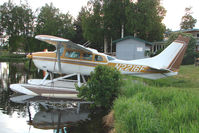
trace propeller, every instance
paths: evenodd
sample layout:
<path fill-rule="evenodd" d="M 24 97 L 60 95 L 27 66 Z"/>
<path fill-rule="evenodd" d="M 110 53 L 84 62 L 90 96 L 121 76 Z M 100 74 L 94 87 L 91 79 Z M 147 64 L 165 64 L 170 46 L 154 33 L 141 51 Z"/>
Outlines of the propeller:
<path fill-rule="evenodd" d="M 30 73 L 32 61 L 32 52 L 28 54 L 27 57 L 28 59 L 29 57 L 29 63 L 28 72 Z"/>

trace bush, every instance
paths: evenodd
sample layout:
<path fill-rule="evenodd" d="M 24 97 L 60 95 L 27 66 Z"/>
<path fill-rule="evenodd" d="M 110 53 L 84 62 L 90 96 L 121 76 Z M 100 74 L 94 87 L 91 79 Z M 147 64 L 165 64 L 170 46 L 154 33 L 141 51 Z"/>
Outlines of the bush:
<path fill-rule="evenodd" d="M 79 91 L 79 95 L 78 96 L 85 99 L 89 101 L 92 101 L 96 104 L 94 105 L 99 105 L 103 107 L 107 108 L 111 107 L 112 104 L 114 99 L 118 96 L 122 82 L 121 75 L 119 71 L 112 67 L 107 66 L 103 65 L 99 65 L 95 68 L 94 72 L 91 72 L 90 77 L 86 84 L 79 88 L 78 86 L 77 89 Z"/>

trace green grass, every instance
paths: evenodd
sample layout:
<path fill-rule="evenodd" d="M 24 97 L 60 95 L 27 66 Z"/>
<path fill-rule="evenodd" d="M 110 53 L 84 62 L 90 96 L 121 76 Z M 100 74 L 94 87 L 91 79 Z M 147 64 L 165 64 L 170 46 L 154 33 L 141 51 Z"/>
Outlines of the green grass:
<path fill-rule="evenodd" d="M 114 109 L 115 126 L 116 132 L 121 133 L 188 133 L 199 133 L 199 85 L 197 80 L 199 80 L 199 68 L 192 65 L 184 66 L 181 67 L 179 75 L 176 76 L 158 80 L 148 80 L 132 77 L 127 77 L 127 80 L 125 82 L 125 86 L 122 88 L 120 97 L 114 102 L 113 111 Z"/>

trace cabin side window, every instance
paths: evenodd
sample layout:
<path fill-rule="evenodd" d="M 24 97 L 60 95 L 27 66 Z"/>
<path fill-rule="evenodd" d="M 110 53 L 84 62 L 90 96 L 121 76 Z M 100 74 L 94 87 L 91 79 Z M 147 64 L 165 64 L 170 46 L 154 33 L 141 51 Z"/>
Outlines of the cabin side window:
<path fill-rule="evenodd" d="M 95 61 L 103 61 L 103 60 L 102 56 L 98 55 L 95 55 Z"/>
<path fill-rule="evenodd" d="M 63 54 L 64 50 L 64 46 L 62 46 L 59 50 L 60 56 Z"/>
<path fill-rule="evenodd" d="M 72 51 L 66 51 L 65 56 L 69 58 L 80 58 L 80 52 Z"/>
<path fill-rule="evenodd" d="M 64 51 L 64 46 L 62 44 L 58 49 L 60 57 L 61 55 L 62 57 L 62 55 Z M 56 53 L 57 53 L 57 50 L 53 51 Z"/>
<path fill-rule="evenodd" d="M 92 54 L 87 53 L 83 53 L 82 58 L 82 59 L 87 60 L 92 60 Z"/>

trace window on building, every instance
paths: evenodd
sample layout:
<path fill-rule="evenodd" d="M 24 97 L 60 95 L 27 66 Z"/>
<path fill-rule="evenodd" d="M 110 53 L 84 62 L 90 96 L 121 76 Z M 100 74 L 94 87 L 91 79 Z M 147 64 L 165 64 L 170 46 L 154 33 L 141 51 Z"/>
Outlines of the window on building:
<path fill-rule="evenodd" d="M 199 37 L 199 32 L 197 35 L 198 39 Z"/>
<path fill-rule="evenodd" d="M 144 51 L 143 50 L 143 48 L 141 47 L 137 47 L 137 51 L 140 52 Z"/>
<path fill-rule="evenodd" d="M 95 61 L 103 61 L 103 60 L 102 56 L 98 55 L 95 55 Z"/>

